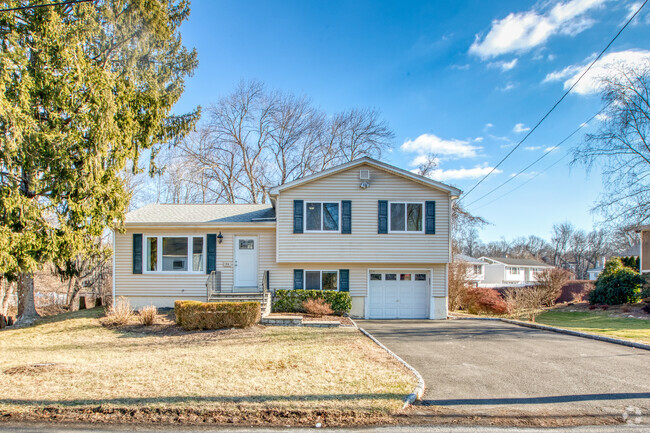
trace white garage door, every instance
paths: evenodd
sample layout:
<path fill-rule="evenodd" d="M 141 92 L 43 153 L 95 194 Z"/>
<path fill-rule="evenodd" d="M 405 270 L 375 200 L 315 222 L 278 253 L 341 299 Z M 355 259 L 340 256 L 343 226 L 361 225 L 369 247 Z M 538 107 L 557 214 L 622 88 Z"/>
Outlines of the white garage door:
<path fill-rule="evenodd" d="M 429 272 L 403 272 L 389 271 L 371 271 L 369 285 L 369 319 L 421 319 L 428 318 L 429 294 Z"/>

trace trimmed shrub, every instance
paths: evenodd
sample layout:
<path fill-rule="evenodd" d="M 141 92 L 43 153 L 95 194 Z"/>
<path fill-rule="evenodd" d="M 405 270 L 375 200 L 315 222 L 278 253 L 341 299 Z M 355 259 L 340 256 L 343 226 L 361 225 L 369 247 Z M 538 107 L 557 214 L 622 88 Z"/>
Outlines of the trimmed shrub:
<path fill-rule="evenodd" d="M 560 296 L 556 299 L 555 303 L 568 302 L 581 302 L 587 300 L 589 294 L 594 288 L 594 282 L 589 280 L 571 280 L 564 284 L 562 287 Z"/>
<path fill-rule="evenodd" d="M 115 306 L 111 305 L 107 310 L 106 314 L 106 318 L 104 320 L 104 324 L 111 326 L 123 326 L 127 324 L 133 315 L 133 310 L 128 299 L 124 297 L 120 297 L 115 301 Z"/>
<path fill-rule="evenodd" d="M 275 291 L 273 306 L 273 312 L 305 312 L 303 305 L 304 302 L 310 299 L 323 299 L 331 308 L 336 314 L 341 315 L 350 311 L 351 307 L 351 298 L 349 292 L 345 292 L 326 290 L 287 290 L 284 289 Z"/>
<path fill-rule="evenodd" d="M 138 312 L 138 319 L 141 324 L 145 326 L 150 326 L 156 322 L 156 318 L 158 313 L 157 307 L 150 305 L 140 308 Z"/>
<path fill-rule="evenodd" d="M 177 324 L 187 330 L 215 329 L 228 328 L 242 328 L 252 326 L 258 323 L 261 318 L 261 310 L 260 303 L 256 302 L 219 302 L 211 303 L 196 301 L 185 301 L 179 300 L 175 302 L 174 310 Z"/>
<path fill-rule="evenodd" d="M 310 314 L 316 316 L 330 315 L 333 314 L 333 311 L 328 303 L 323 299 L 309 299 L 303 302 L 303 308 L 307 314 Z"/>
<path fill-rule="evenodd" d="M 641 298 L 641 285 L 643 281 L 639 273 L 628 267 L 624 267 L 620 259 L 614 258 L 607 262 L 603 271 L 599 276 L 596 282 L 596 286 L 589 296 L 589 302 L 592 304 L 598 304 L 615 305 L 638 302 Z"/>
<path fill-rule="evenodd" d="M 495 290 L 487 288 L 468 288 L 463 295 L 462 304 L 467 311 L 472 314 L 488 313 L 497 314 L 505 314 L 507 310 L 507 306 L 505 302 L 498 292 Z"/>

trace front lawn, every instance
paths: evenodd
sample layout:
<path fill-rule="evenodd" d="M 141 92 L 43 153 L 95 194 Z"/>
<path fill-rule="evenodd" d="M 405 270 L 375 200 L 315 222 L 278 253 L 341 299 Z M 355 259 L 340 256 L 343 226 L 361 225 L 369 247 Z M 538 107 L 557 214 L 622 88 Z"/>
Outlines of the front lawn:
<path fill-rule="evenodd" d="M 50 418 L 54 412 L 60 420 L 84 420 L 115 413 L 155 414 L 142 420 L 166 421 L 170 418 L 159 414 L 175 414 L 173 420 L 196 417 L 202 422 L 257 424 L 271 413 L 276 421 L 292 423 L 290 413 L 308 423 L 320 418 L 326 423 L 331 414 L 331 425 L 336 423 L 334 414 L 369 420 L 386 416 L 401 407 L 403 397 L 414 389 L 415 379 L 405 368 L 355 329 L 256 327 L 250 329 L 196 332 L 184 332 L 175 327 L 174 332 L 158 332 L 157 328 L 133 327 L 126 330 L 104 328 L 99 322 L 103 310 L 93 309 L 41 319 L 37 326 L 23 329 L 10 329 L 0 332 L 0 379 L 3 391 L 0 401 L 0 419 Z"/>
<path fill-rule="evenodd" d="M 641 319 L 616 317 L 613 317 L 604 312 L 588 311 L 590 312 L 563 312 L 550 310 L 538 315 L 535 321 L 541 324 L 613 337 L 626 339 L 641 343 L 650 344 L 650 321 Z"/>

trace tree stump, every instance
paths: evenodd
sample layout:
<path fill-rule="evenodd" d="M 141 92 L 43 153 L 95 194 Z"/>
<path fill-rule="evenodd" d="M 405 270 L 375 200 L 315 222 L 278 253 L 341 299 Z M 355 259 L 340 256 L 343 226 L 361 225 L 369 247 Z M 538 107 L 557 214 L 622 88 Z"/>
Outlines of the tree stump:
<path fill-rule="evenodd" d="M 95 307 L 101 307 L 103 305 L 102 298 L 100 297 L 96 297 L 95 300 Z"/>
<path fill-rule="evenodd" d="M 84 296 L 80 296 L 79 299 L 79 310 L 83 310 L 87 308 L 86 305 L 86 297 Z"/>
<path fill-rule="evenodd" d="M 14 325 L 15 321 L 13 316 L 6 316 L 7 326 L 11 326 Z"/>

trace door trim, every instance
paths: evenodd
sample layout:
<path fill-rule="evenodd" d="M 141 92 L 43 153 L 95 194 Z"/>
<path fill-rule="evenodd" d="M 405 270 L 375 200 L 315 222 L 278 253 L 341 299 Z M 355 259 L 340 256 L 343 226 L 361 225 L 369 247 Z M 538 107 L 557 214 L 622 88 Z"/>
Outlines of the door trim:
<path fill-rule="evenodd" d="M 369 289 L 370 285 L 370 275 L 371 271 L 381 272 L 382 273 L 386 271 L 393 272 L 400 271 L 423 272 L 428 273 L 428 278 L 429 282 L 428 287 L 428 297 L 429 301 L 427 307 L 427 318 L 430 319 L 432 310 L 431 301 L 433 297 L 433 278 L 434 268 L 409 268 L 409 267 L 393 268 L 373 267 L 375 268 L 367 268 L 366 273 L 366 293 L 364 299 L 364 319 L 369 319 L 370 293 Z M 389 319 L 373 319 L 376 320 L 391 320 Z"/>
<path fill-rule="evenodd" d="M 259 248 L 260 248 L 258 235 L 235 235 L 233 245 L 233 291 L 236 291 L 236 289 L 247 288 L 255 288 L 255 291 L 258 291 L 259 285 Z M 238 240 L 241 239 L 255 239 L 255 270 L 256 282 L 255 286 L 246 286 L 238 285 L 237 278 L 237 260 Z"/>

